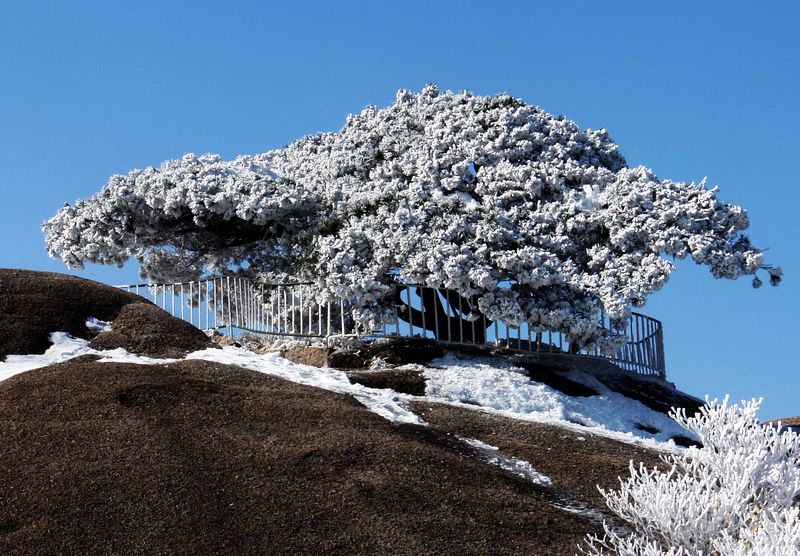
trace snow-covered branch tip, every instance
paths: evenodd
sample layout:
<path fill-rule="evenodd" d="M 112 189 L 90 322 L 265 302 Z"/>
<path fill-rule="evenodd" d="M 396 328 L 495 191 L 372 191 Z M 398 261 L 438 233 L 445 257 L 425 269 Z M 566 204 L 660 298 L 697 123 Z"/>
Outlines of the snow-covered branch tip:
<path fill-rule="evenodd" d="M 690 447 L 682 454 L 663 457 L 663 469 L 631 468 L 631 477 L 621 481 L 618 491 L 601 491 L 610 509 L 630 526 L 631 531 L 621 532 L 605 523 L 605 537 L 590 536 L 582 550 L 585 555 L 623 554 L 634 556 L 696 555 L 751 556 L 800 555 L 800 438 L 797 432 L 759 423 L 756 415 L 762 402 L 756 399 L 738 405 L 729 405 L 727 398 L 720 404 L 712 400 L 696 415 L 688 418 L 684 410 L 675 412 L 671 416 L 702 443 L 702 447 Z"/>
<path fill-rule="evenodd" d="M 603 338 L 595 315 L 600 308 L 619 323 L 666 283 L 673 269 L 672 258 L 688 258 L 708 267 L 715 277 L 733 279 L 767 269 L 772 284 L 780 282 L 780 268 L 764 265 L 763 255 L 742 232 L 749 227 L 745 210 L 719 200 L 714 188 L 659 179 L 646 166 L 629 167 L 606 130 L 582 130 L 573 122 L 506 95 L 490 96 L 443 92 L 430 85 L 418 93 L 400 91 L 391 107 L 370 107 L 350 118 L 339 132 L 311 135 L 280 149 L 226 161 L 215 155 L 191 156 L 113 177 L 97 195 L 61 209 L 43 225 L 49 254 L 76 268 L 87 262 L 122 265 L 130 256 L 140 262 L 142 274 L 157 281 L 193 279 L 206 272 L 229 272 L 231 268 L 262 277 L 291 276 L 294 280 L 315 281 L 322 297 L 348 297 L 379 314 L 391 300 L 385 276 L 399 268 L 404 281 L 452 289 L 469 298 L 488 319 L 530 323 L 533 330 L 558 330 L 581 346 Z"/>

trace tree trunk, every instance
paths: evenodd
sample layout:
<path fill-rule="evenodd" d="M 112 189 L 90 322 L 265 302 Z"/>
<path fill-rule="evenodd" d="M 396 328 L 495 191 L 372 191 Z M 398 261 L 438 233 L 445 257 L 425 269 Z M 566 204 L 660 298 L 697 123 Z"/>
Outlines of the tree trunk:
<path fill-rule="evenodd" d="M 435 338 L 444 341 L 473 344 L 486 344 L 486 331 L 494 322 L 483 315 L 477 308 L 476 299 L 471 301 L 452 290 L 436 290 L 432 288 L 422 288 L 415 286 L 407 286 L 397 285 L 394 289 L 394 300 L 400 307 L 398 311 L 399 316 L 413 326 L 432 332 Z M 412 291 L 422 299 L 422 310 L 412 307 L 410 303 Z M 401 295 L 403 291 L 408 291 L 409 302 L 404 301 Z M 470 314 L 478 315 L 477 320 L 469 320 L 465 317 Z"/>

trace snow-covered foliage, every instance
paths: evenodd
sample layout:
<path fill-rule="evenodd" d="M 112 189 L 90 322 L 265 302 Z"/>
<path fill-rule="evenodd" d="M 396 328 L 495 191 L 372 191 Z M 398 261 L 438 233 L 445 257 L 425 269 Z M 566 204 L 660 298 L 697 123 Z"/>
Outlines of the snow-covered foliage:
<path fill-rule="evenodd" d="M 158 281 L 191 280 L 206 272 L 227 272 L 232 268 L 273 280 L 288 278 L 315 282 L 321 298 L 346 297 L 370 309 L 358 319 L 376 317 L 389 303 L 386 273 L 401 273 L 403 281 L 452 289 L 475 301 L 488 320 L 502 319 L 514 325 L 526 321 L 537 329 L 563 331 L 579 345 L 594 341 L 598 335 L 597 312 L 600 308 L 620 323 L 666 282 L 674 266 L 669 259 L 690 257 L 719 277 L 734 279 L 766 267 L 774 284 L 780 280 L 780 269 L 763 265 L 762 255 L 741 232 L 749 226 L 745 210 L 718 200 L 714 188 L 659 179 L 646 167 L 630 168 L 605 130 L 582 130 L 574 123 L 506 95 L 488 97 L 440 91 L 430 85 L 417 94 L 400 90 L 394 104 L 384 109 L 371 107 L 348 119 L 341 132 L 311 135 L 281 149 L 224 162 L 216 155 L 193 156 L 116 176 L 94 197 L 65 206 L 43 226 L 49 253 L 76 268 L 88 262 L 121 264 L 131 256 L 140 261 L 142 274 Z"/>
<path fill-rule="evenodd" d="M 800 434 L 760 424 L 756 417 L 761 401 L 743 402 L 742 406 L 728 405 L 727 398 L 723 403 L 709 402 L 698 415 L 688 418 L 683 411 L 675 412 L 672 417 L 701 440 L 703 448 L 690 448 L 683 454 L 663 457 L 666 470 L 631 467 L 631 477 L 621 481 L 620 491 L 602 491 L 610 509 L 633 527 L 632 534 L 620 534 L 607 524 L 605 538 L 590 537 L 585 554 L 614 554 L 647 556 L 710 555 L 800 556 Z"/>

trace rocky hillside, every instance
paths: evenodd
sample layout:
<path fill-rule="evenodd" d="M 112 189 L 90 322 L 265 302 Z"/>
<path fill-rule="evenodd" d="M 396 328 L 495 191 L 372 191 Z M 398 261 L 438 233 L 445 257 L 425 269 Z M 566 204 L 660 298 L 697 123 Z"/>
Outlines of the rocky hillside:
<path fill-rule="evenodd" d="M 138 298 L 97 283 L 55 274 L 0 269 L 0 361 L 11 355 L 45 352 L 50 332 L 63 331 L 91 342 L 84 356 L 10 376 L 0 384 L 0 554 L 572 554 L 586 533 L 599 532 L 605 509 L 595 486 L 615 487 L 631 461 L 657 464 L 657 451 L 592 433 L 593 429 L 520 420 L 468 403 L 442 403 L 442 398 L 421 395 L 445 380 L 414 365 L 381 371 L 349 371 L 351 380 L 374 388 L 408 389 L 402 400 L 426 425 L 388 421 L 350 395 L 301 384 L 245 368 L 199 359 L 147 364 L 106 361 L 103 350 L 121 348 L 140 355 L 177 358 L 211 346 L 205 335 Z M 576 386 L 575 376 L 532 365 L 527 380 L 552 384 L 558 393 Z M 593 385 L 617 384 L 644 399 L 659 396 L 626 374 L 613 381 L 609 375 Z M 111 329 L 98 334 L 85 326 L 89 317 L 112 322 Z M 326 371 L 288 363 L 309 376 Z M 588 400 L 598 393 L 581 392 Z"/>

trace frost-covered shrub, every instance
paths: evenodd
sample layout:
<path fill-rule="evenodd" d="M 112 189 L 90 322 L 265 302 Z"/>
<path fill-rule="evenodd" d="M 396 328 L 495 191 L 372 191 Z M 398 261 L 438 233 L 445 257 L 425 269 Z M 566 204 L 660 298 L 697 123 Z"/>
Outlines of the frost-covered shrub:
<path fill-rule="evenodd" d="M 639 306 L 666 282 L 673 269 L 672 258 L 687 258 L 709 267 L 714 276 L 734 279 L 767 268 L 774 284 L 780 280 L 780 269 L 763 265 L 762 255 L 741 232 L 748 227 L 747 213 L 739 207 L 721 202 L 712 188 L 660 179 L 644 166 L 630 168 L 605 130 L 581 130 L 575 123 L 505 95 L 484 97 L 467 93 L 441 92 L 431 85 L 417 94 L 400 90 L 394 104 L 384 109 L 370 107 L 350 118 L 339 132 L 310 135 L 284 148 L 225 162 L 215 155 L 191 156 L 114 177 L 96 196 L 64 207 L 43 226 L 49 253 L 76 268 L 88 262 L 121 264 L 131 256 L 139 261 L 142 274 L 158 281 L 191 280 L 206 272 L 227 272 L 233 268 L 274 281 L 283 279 L 313 281 L 322 299 L 349 298 L 380 314 L 392 301 L 386 275 L 401 273 L 403 281 L 452 289 L 472 301 L 489 322 L 501 319 L 515 326 L 525 320 L 536 330 L 560 330 L 579 346 L 598 339 L 597 311 L 602 308 L 618 325 L 625 322 L 632 306 Z"/>
<path fill-rule="evenodd" d="M 795 432 L 760 424 L 755 416 L 762 401 L 743 402 L 742 406 L 728 405 L 727 397 L 723 403 L 709 402 L 696 416 L 688 418 L 683 410 L 671 415 L 677 422 L 698 437 L 703 446 L 689 448 L 683 454 L 664 457 L 665 470 L 631 467 L 631 477 L 622 481 L 619 491 L 601 491 L 610 509 L 632 527 L 632 532 L 620 532 L 605 523 L 605 538 L 589 537 L 584 554 L 617 554 L 635 556 L 677 555 L 772 556 L 800 556 L 800 435 Z"/>

